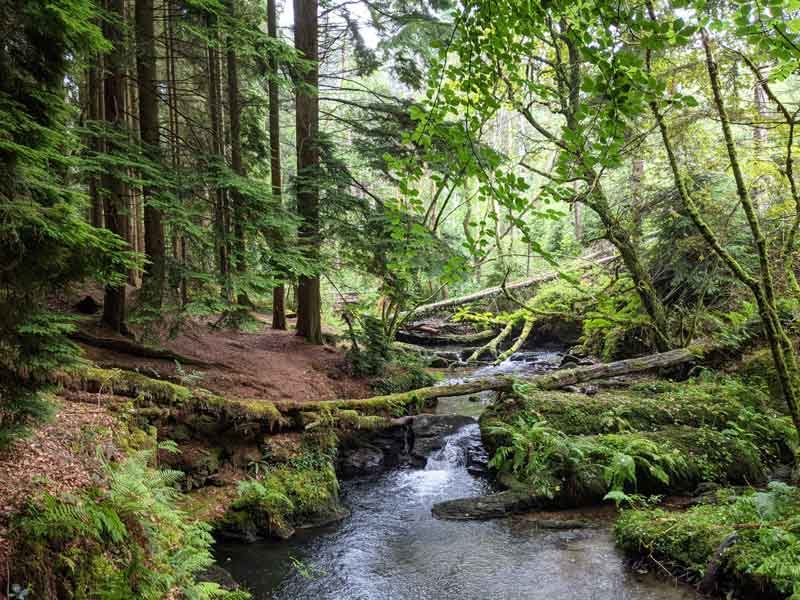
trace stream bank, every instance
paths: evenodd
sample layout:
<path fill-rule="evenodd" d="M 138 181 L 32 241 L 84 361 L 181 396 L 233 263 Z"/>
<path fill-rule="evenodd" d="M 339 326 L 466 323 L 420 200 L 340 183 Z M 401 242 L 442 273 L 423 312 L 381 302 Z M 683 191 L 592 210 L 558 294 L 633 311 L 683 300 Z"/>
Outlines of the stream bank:
<path fill-rule="evenodd" d="M 615 549 L 607 520 L 599 527 L 586 527 L 585 513 L 578 523 L 563 515 L 559 517 L 566 529 L 547 529 L 529 515 L 484 522 L 458 522 L 435 519 L 430 511 L 436 502 L 488 493 L 493 490 L 486 478 L 473 476 L 482 448 L 476 417 L 490 401 L 489 395 L 440 399 L 436 411 L 440 415 L 466 414 L 473 417 L 422 452 L 419 446 L 411 454 L 429 452 L 423 467 L 406 464 L 369 476 L 358 476 L 342 483 L 341 497 L 351 513 L 341 523 L 313 531 L 301 531 L 285 542 L 262 541 L 251 544 L 221 540 L 214 550 L 219 563 L 252 591 L 256 600 L 277 599 L 428 599 L 435 600 L 498 598 L 510 599 L 546 598 L 600 600 L 687 600 L 695 596 L 689 589 L 628 571 L 623 555 Z M 507 361 L 497 368 L 501 371 L 545 371 L 557 365 L 560 357 L 556 352 L 532 353 L 521 360 Z M 487 374 L 486 370 L 457 373 L 458 380 Z M 444 422 L 458 423 L 449 417 Z"/>

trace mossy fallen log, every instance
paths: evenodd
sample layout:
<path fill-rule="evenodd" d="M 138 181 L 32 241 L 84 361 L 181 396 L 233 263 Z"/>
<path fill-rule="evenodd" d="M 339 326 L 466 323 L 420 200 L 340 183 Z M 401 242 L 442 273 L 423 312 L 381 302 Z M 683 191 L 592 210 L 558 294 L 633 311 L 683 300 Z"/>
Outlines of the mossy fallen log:
<path fill-rule="evenodd" d="M 368 398 L 295 402 L 289 401 L 276 402 L 260 399 L 226 398 L 200 388 L 191 388 L 122 369 L 101 369 L 94 367 L 85 367 L 55 374 L 53 380 L 68 388 L 133 398 L 138 407 L 159 406 L 169 408 L 174 416 L 188 410 L 253 433 L 313 427 L 315 423 L 371 429 L 394 426 L 396 418 L 422 411 L 440 398 L 475 394 L 484 391 L 511 392 L 516 380 L 507 376 L 486 377 L 450 385 L 424 387 L 411 391 Z M 636 372 L 662 367 L 673 367 L 695 360 L 695 354 L 687 348 L 646 357 L 606 364 L 580 367 L 525 379 L 528 384 L 543 389 L 556 389 L 597 378 Z"/>
<path fill-rule="evenodd" d="M 397 332 L 395 337 L 398 342 L 420 346 L 455 345 L 463 345 L 482 344 L 494 338 L 497 333 L 496 330 L 488 329 L 473 333 L 461 334 L 428 334 L 402 330 Z"/>
<path fill-rule="evenodd" d="M 505 295 L 503 286 L 494 286 L 468 295 L 450 298 L 441 301 L 419 306 L 411 312 L 411 319 L 419 319 L 424 316 L 436 313 L 466 304 L 493 299 Z M 556 271 L 523 280 L 505 285 L 505 290 L 510 291 L 531 288 L 556 279 L 561 275 Z M 588 266 L 598 266 L 606 264 L 614 260 L 617 255 L 605 256 L 599 256 L 603 253 L 594 253 L 583 258 Z"/>
<path fill-rule="evenodd" d="M 105 369 L 89 366 L 84 366 L 70 370 L 54 373 L 51 380 L 64 388 L 114 397 L 131 398 L 138 415 L 164 418 L 170 417 L 178 421 L 202 416 L 220 428 L 231 427 L 245 434 L 271 433 L 275 431 L 297 429 L 312 429 L 324 424 L 347 430 L 374 429 L 404 425 L 403 416 L 419 411 L 430 403 L 425 397 L 418 398 L 412 394 L 396 394 L 363 399 L 297 402 L 275 402 L 263 399 L 227 398 L 201 388 L 189 387 L 149 377 L 139 373 L 120 369 Z"/>

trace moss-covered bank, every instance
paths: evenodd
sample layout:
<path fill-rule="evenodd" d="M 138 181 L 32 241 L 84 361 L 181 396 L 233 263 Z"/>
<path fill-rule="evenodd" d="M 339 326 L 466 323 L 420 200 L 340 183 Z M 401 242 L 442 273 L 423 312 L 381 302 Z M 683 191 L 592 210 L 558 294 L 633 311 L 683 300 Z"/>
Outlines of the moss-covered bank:
<path fill-rule="evenodd" d="M 734 598 L 800 598 L 800 492 L 797 488 L 775 482 L 763 491 L 750 491 L 741 495 L 729 490 L 720 490 L 710 503 L 696 506 L 684 512 L 669 512 L 660 508 L 624 511 L 615 527 L 615 535 L 618 543 L 629 555 L 646 559 L 700 584 L 705 592 L 724 592 L 735 589 Z"/>
<path fill-rule="evenodd" d="M 572 506 L 600 501 L 608 492 L 617 501 L 631 494 L 689 493 L 701 482 L 744 485 L 763 484 L 771 467 L 792 459 L 795 437 L 790 420 L 773 409 L 768 395 L 731 377 L 708 376 L 682 383 L 655 381 L 619 391 L 603 392 L 592 396 L 542 391 L 521 385 L 482 416 L 481 427 L 485 444 L 493 455 L 491 463 L 503 483 L 541 497 L 543 505 Z"/>
<path fill-rule="evenodd" d="M 179 508 L 181 495 L 176 486 L 183 473 L 157 467 L 155 437 L 120 421 L 114 427 L 113 437 L 117 441 L 111 460 L 105 458 L 93 484 L 60 495 L 42 494 L 30 497 L 26 506 L 13 520 L 10 528 L 12 541 L 8 585 L 18 591 L 16 596 L 50 600 L 112 600 L 123 598 L 158 600 L 169 597 L 195 598 L 199 600 L 245 600 L 250 595 L 242 591 L 230 591 L 203 579 L 202 572 L 212 564 L 210 527 Z"/>

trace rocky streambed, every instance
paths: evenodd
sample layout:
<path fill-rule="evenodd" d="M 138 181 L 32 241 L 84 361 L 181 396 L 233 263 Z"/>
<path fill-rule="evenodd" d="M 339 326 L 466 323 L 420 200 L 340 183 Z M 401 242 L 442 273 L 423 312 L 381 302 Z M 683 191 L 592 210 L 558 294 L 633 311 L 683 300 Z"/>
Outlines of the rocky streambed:
<path fill-rule="evenodd" d="M 455 499 L 485 495 L 492 491 L 489 483 L 481 474 L 486 458 L 475 417 L 490 398 L 483 396 L 440 400 L 436 416 L 418 417 L 403 437 L 390 436 L 345 450 L 340 468 L 352 477 L 342 483 L 342 497 L 351 514 L 339 523 L 322 529 L 303 531 L 285 542 L 266 541 L 253 543 L 226 542 L 216 545 L 217 561 L 253 592 L 256 599 L 453 600 L 550 598 L 584 600 L 681 600 L 695 597 L 689 589 L 629 571 L 613 544 L 607 518 L 563 515 L 556 519 L 542 519 L 527 515 L 484 521 L 437 520 L 432 513 L 434 505 Z M 533 354 L 494 368 L 500 371 L 553 368 L 560 358 L 554 353 Z M 461 379 L 477 374 L 460 373 Z"/>

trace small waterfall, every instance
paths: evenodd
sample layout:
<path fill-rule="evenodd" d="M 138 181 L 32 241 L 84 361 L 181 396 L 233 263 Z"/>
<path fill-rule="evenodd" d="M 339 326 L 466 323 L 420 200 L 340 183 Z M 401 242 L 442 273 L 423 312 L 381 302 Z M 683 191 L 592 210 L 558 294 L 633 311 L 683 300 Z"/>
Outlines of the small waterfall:
<path fill-rule="evenodd" d="M 432 453 L 427 460 L 425 470 L 430 471 L 450 471 L 463 468 L 469 464 L 470 450 L 476 446 L 480 447 L 480 431 L 477 423 L 472 423 L 464 426 L 446 438 L 442 448 Z"/>

